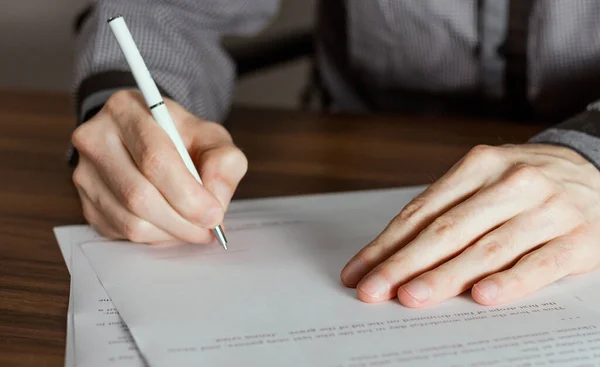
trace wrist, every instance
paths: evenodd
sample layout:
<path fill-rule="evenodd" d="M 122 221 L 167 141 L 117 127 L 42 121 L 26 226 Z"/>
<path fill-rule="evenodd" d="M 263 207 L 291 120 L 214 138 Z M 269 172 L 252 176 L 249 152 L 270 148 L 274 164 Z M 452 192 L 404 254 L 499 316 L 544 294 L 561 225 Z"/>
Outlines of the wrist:
<path fill-rule="evenodd" d="M 600 111 L 593 108 L 588 108 L 587 110 L 560 124 L 544 131 L 530 139 L 528 143 L 541 144 L 545 144 L 569 148 L 585 158 L 600 169 Z"/>

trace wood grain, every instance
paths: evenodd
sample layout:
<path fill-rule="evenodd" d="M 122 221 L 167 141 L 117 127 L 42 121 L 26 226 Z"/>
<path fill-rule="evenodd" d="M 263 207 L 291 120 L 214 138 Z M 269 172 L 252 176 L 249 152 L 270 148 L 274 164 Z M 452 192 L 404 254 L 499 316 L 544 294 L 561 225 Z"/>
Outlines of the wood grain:
<path fill-rule="evenodd" d="M 0 91 L 0 366 L 63 366 L 65 330 L 69 287 L 69 276 L 52 232 L 53 226 L 83 223 L 76 193 L 71 184 L 72 169 L 67 165 L 65 156 L 74 122 L 69 97 L 64 95 L 8 91 Z M 366 189 L 430 183 L 440 176 L 475 144 L 497 144 L 522 142 L 544 127 L 539 125 L 520 125 L 502 122 L 424 118 L 322 115 L 239 107 L 234 110 L 227 123 L 236 142 L 249 158 L 250 168 L 235 198 L 246 198 Z"/>

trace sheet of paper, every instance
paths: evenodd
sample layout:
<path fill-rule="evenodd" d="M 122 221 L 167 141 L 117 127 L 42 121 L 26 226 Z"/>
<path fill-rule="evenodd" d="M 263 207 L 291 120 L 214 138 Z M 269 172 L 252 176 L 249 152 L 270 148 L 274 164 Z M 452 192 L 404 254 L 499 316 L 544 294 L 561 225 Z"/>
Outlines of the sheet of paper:
<path fill-rule="evenodd" d="M 65 360 L 64 367 L 75 367 L 74 358 L 74 346 L 73 311 L 72 282 L 71 283 L 71 288 L 70 292 L 67 316 L 67 320 L 65 348 Z M 53 229 L 67 268 L 71 273 L 71 253 L 72 247 L 71 234 L 72 228 L 63 227 Z"/>
<path fill-rule="evenodd" d="M 121 319 L 106 292 L 98 280 L 94 272 L 90 270 L 87 260 L 77 245 L 73 250 L 73 281 L 74 317 L 76 344 L 76 365 L 88 367 L 103 366 L 145 366 L 130 335 L 125 324 Z"/>
<path fill-rule="evenodd" d="M 552 289 L 559 289 L 564 293 L 573 296 L 584 307 L 595 312 L 600 312 L 600 270 L 596 270 L 590 274 L 586 274 L 568 277 L 558 281 Z"/>
<path fill-rule="evenodd" d="M 71 290 L 67 320 L 67 334 L 65 360 L 65 367 L 81 366 L 95 366 L 120 365 L 112 361 L 119 361 L 120 355 L 114 346 L 123 346 L 123 340 L 132 340 L 126 329 L 113 336 L 103 328 L 100 321 L 86 316 L 97 313 L 102 318 L 103 312 L 98 309 L 98 303 L 106 305 L 108 297 L 95 274 L 91 269 L 86 258 L 82 256 L 78 245 L 91 241 L 104 241 L 100 235 L 88 226 L 66 226 L 55 228 L 55 234 L 65 261 L 72 275 Z M 135 345 L 132 341 L 130 347 L 135 350 Z M 120 363 L 129 367 L 135 364 Z M 138 353 L 134 351 L 135 357 L 140 358 Z M 110 308 L 114 308 L 109 300 Z M 77 257 L 83 257 L 78 262 Z"/>
<path fill-rule="evenodd" d="M 79 245 L 88 241 L 97 241 L 102 240 L 101 236 L 88 226 L 81 225 L 68 226 L 58 227 L 53 230 L 66 265 L 73 278 L 72 253 L 74 248 Z M 74 303 L 73 279 L 70 285 L 70 293 L 67 316 L 67 331 L 65 351 L 65 367 L 72 367 L 77 366 L 75 354 L 76 352 L 75 339 L 74 310 L 75 310 Z M 99 283 L 96 277 L 95 283 Z"/>
<path fill-rule="evenodd" d="M 387 222 L 413 195 L 403 192 L 380 201 L 354 206 L 347 202 L 343 212 L 305 213 L 283 209 L 270 217 L 267 209 L 262 211 L 261 224 L 243 228 L 228 228 L 230 251 L 226 253 L 217 247 L 194 246 L 147 246 L 121 242 L 89 243 L 81 247 L 128 326 L 148 363 L 153 366 L 207 366 L 236 365 L 287 366 L 363 366 L 386 365 L 452 366 L 515 365 L 522 362 L 537 365 L 579 366 L 584 362 L 600 360 L 600 320 L 598 314 L 553 286 L 522 302 L 496 308 L 479 307 L 467 298 L 458 298 L 434 309 L 422 310 L 405 309 L 394 301 L 378 305 L 367 305 L 356 300 L 353 290 L 344 289 L 338 282 L 339 272 L 346 260 L 375 236 Z"/>
<path fill-rule="evenodd" d="M 78 347 L 78 366 L 113 365 L 140 365 L 142 360 L 129 332 L 123 323 L 112 302 L 85 258 L 81 260 L 79 251 L 75 250 L 78 259 L 69 303 L 65 367 L 75 366 L 75 343 Z M 385 202 L 399 193 L 410 196 L 418 195 L 425 187 L 415 187 L 411 188 L 375 190 L 341 194 L 328 194 L 234 201 L 231 205 L 226 220 L 227 224 L 237 228 L 252 228 L 260 223 L 262 213 L 268 213 L 272 216 L 279 212 L 288 212 L 292 210 L 308 214 L 318 212 L 342 211 L 360 204 Z M 71 254 L 73 245 L 102 239 L 99 235 L 88 226 L 63 226 L 55 229 L 55 234 L 67 266 L 71 272 Z M 76 327 L 73 321 L 73 309 L 78 314 Z M 79 343 L 75 342 L 74 333 L 77 332 Z M 77 307 L 72 306 L 77 300 Z"/>

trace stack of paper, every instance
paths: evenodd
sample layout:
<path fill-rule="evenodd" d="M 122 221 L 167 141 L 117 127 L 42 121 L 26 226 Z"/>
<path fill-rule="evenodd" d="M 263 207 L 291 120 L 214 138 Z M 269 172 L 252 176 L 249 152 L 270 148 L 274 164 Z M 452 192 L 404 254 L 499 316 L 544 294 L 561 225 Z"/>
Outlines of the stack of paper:
<path fill-rule="evenodd" d="M 231 250 L 225 253 L 219 246 L 178 245 L 156 246 L 106 241 L 86 226 L 56 228 L 55 233 L 72 276 L 65 366 L 379 366 L 383 365 L 448 366 L 600 366 L 600 297 L 595 289 L 600 279 L 598 274 L 564 280 L 520 302 L 500 307 L 478 306 L 467 297 L 460 297 L 428 310 L 407 309 L 394 301 L 370 306 L 357 300 L 353 290 L 345 289 L 339 282 L 339 272 L 348 259 L 382 230 L 391 218 L 424 187 L 404 189 L 233 202 L 225 222 Z"/>

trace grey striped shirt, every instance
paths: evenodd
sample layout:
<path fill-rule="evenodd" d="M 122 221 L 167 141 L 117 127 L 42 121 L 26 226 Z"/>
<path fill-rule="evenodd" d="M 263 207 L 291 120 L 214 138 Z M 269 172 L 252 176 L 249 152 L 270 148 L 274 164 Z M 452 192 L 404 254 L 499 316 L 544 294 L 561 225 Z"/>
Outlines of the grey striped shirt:
<path fill-rule="evenodd" d="M 133 86 L 132 80 L 110 81 L 106 73 L 129 70 L 105 20 L 117 14 L 124 16 L 156 81 L 168 95 L 202 118 L 221 122 L 231 105 L 235 78 L 235 67 L 220 45 L 220 38 L 225 35 L 252 35 L 261 30 L 277 13 L 279 0 L 97 0 L 92 13 L 84 24 L 77 41 L 75 83 L 81 118 L 90 110 L 102 104 L 115 89 Z M 445 95 L 461 94 L 476 95 L 491 101 L 501 100 L 506 94 L 505 73 L 506 63 L 499 51 L 508 31 L 510 0 L 347 0 L 345 4 L 348 62 L 372 91 L 403 90 Z M 574 114 L 600 97 L 600 0 L 535 0 L 528 19 L 526 38 L 526 96 L 535 112 L 547 118 L 567 112 Z M 584 123 L 559 126 L 548 130 L 532 140 L 571 146 L 600 166 L 600 153 L 597 148 L 598 126 L 597 113 L 591 112 Z M 337 106 L 343 109 L 364 109 L 359 98 L 347 84 L 321 50 L 317 48 L 324 80 Z M 393 99 L 394 104 L 402 105 L 402 99 Z M 93 79 L 103 81 L 94 86 Z"/>

